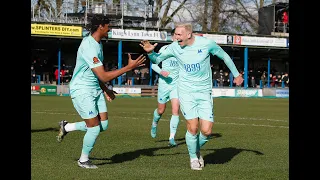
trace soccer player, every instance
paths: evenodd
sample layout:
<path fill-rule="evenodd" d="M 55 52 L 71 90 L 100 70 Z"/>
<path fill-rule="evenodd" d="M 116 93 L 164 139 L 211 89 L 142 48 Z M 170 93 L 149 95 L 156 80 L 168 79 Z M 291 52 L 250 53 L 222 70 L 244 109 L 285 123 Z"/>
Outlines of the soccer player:
<path fill-rule="evenodd" d="M 212 72 L 210 66 L 210 54 L 215 55 L 223 60 L 234 76 L 234 84 L 239 85 L 244 81 L 230 57 L 223 49 L 212 40 L 199 36 L 193 35 L 192 25 L 188 23 L 177 24 L 175 31 L 175 35 L 176 41 L 172 43 L 164 50 L 160 53 L 152 52 L 157 44 L 158 43 L 152 44 L 148 41 L 141 41 L 140 45 L 148 54 L 148 56 L 153 63 L 158 63 L 170 57 L 177 57 L 179 68 L 178 91 L 178 96 L 180 103 L 180 108 L 183 115 L 186 120 L 187 130 L 185 137 L 190 159 L 190 165 L 192 170 L 201 170 L 204 166 L 204 161 L 200 153 L 200 148 L 206 143 L 207 143 L 211 135 L 214 120 L 212 95 Z"/>
<path fill-rule="evenodd" d="M 178 65 L 177 61 L 175 57 L 170 57 L 162 62 L 162 69 L 156 64 L 152 64 L 151 66 L 154 71 L 161 75 L 159 79 L 158 90 L 157 101 L 158 99 L 158 107 L 154 111 L 153 115 L 153 119 L 151 129 L 151 135 L 154 139 L 156 136 L 158 123 L 162 115 L 165 111 L 166 107 L 166 103 L 171 100 L 172 111 L 172 115 L 170 121 L 170 127 L 169 146 L 173 147 L 177 145 L 174 140 L 177 129 L 179 122 L 179 102 L 177 92 L 177 87 L 178 73 L 179 73 L 178 69 Z M 171 33 L 173 42 L 176 40 L 174 34 L 174 28 Z M 159 51 L 161 53 L 165 49 L 166 49 L 168 45 L 164 45 Z"/>
<path fill-rule="evenodd" d="M 89 159 L 89 155 L 93 148 L 97 138 L 100 132 L 105 131 L 108 127 L 108 117 L 106 100 L 111 101 L 110 95 L 106 94 L 109 90 L 105 85 L 105 83 L 123 74 L 124 73 L 142 65 L 146 57 L 141 54 L 136 60 L 132 60 L 130 54 L 128 54 L 128 65 L 120 69 L 107 72 L 104 69 L 102 61 L 104 60 L 102 44 L 102 38 L 108 38 L 109 24 L 109 19 L 102 15 L 94 15 L 89 25 L 90 33 L 88 36 L 84 37 L 78 49 L 76 61 L 76 64 L 70 84 L 70 94 L 74 107 L 84 121 L 72 123 L 68 123 L 67 121 L 63 120 L 59 122 L 60 130 L 57 139 L 60 143 L 68 132 L 78 130 L 86 132 L 83 139 L 83 143 L 81 155 L 77 163 L 81 168 L 98 168 Z"/>

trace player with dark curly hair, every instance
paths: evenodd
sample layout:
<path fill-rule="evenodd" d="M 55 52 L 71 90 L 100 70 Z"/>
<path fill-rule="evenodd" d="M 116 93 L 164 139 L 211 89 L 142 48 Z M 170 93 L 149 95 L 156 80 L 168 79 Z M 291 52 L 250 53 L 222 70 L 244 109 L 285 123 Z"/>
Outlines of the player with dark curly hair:
<path fill-rule="evenodd" d="M 58 142 L 61 142 L 68 132 L 78 130 L 86 132 L 83 139 L 83 143 L 81 155 L 77 163 L 81 168 L 98 168 L 89 159 L 89 155 L 93 148 L 97 138 L 100 133 L 108 128 L 108 117 L 106 99 L 111 102 L 115 95 L 105 86 L 105 83 L 133 69 L 142 65 L 147 58 L 141 54 L 136 60 L 132 60 L 130 54 L 128 54 L 128 65 L 120 69 L 106 72 L 102 62 L 104 58 L 101 40 L 104 38 L 108 38 L 109 25 L 110 21 L 105 15 L 94 15 L 87 27 L 90 32 L 86 37 L 84 37 L 78 49 L 76 61 L 76 64 L 70 84 L 70 94 L 74 107 L 84 121 L 72 123 L 68 123 L 65 119 L 59 122 L 60 130 L 57 138 Z"/>

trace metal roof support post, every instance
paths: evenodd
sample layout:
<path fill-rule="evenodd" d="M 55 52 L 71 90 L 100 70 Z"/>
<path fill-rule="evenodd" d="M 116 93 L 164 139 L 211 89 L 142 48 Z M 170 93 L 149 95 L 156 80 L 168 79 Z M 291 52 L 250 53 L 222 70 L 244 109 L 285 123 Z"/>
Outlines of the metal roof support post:
<path fill-rule="evenodd" d="M 118 69 L 122 68 L 122 40 L 119 40 L 118 45 Z M 118 79 L 118 85 L 121 86 L 122 80 L 122 76 L 119 76 Z"/>
<path fill-rule="evenodd" d="M 144 19 L 144 30 L 146 30 L 147 22 L 147 7 L 145 4 L 145 8 Z"/>
<path fill-rule="evenodd" d="M 59 86 L 60 84 L 60 78 L 61 64 L 61 39 L 59 39 L 59 43 L 57 44 L 59 44 L 58 53 L 58 77 L 57 81 L 59 82 L 57 82 Z"/>
<path fill-rule="evenodd" d="M 270 63 L 271 65 L 270 58 L 269 56 L 268 63 L 268 76 L 267 83 L 267 87 L 270 88 L 270 74 L 271 67 Z"/>
<path fill-rule="evenodd" d="M 122 0 L 121 5 L 121 10 L 122 8 L 121 13 L 122 17 L 121 18 L 121 29 L 123 29 L 123 23 L 124 9 L 124 3 Z"/>
<path fill-rule="evenodd" d="M 244 52 L 244 88 L 247 89 L 248 87 L 248 47 L 245 47 Z"/>

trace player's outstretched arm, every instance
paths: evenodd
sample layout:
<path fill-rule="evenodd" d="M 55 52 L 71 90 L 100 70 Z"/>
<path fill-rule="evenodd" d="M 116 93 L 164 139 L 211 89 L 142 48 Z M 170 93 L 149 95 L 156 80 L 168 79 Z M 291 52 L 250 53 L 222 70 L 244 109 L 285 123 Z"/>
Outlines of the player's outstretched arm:
<path fill-rule="evenodd" d="M 208 43 L 209 45 L 209 50 L 212 55 L 215 55 L 224 61 L 224 62 L 231 72 L 235 78 L 234 79 L 234 83 L 236 83 L 236 85 L 241 85 L 243 81 L 243 79 L 239 72 L 238 71 L 234 63 L 230 57 L 220 46 L 216 44 L 216 42 L 210 40 Z"/>
<path fill-rule="evenodd" d="M 160 74 L 164 77 L 168 77 L 169 74 L 171 74 L 167 71 L 162 70 L 157 64 L 152 64 L 151 67 L 153 70 L 159 74 Z"/>
<path fill-rule="evenodd" d="M 155 54 L 154 49 L 157 45 L 157 43 L 156 42 L 153 46 L 148 40 L 144 40 L 139 44 L 148 54 L 148 56 L 152 63 L 157 64 L 158 64 L 164 60 L 170 57 L 174 57 L 173 52 L 173 50 L 169 47 L 164 50 L 160 53 L 156 53 Z"/>
<path fill-rule="evenodd" d="M 145 62 L 146 58 L 145 56 L 141 55 L 136 59 L 134 60 L 131 59 L 131 55 L 129 53 L 128 55 L 128 65 L 120 69 L 115 70 L 106 72 L 103 66 L 99 66 L 94 68 L 92 68 L 92 70 L 97 76 L 99 80 L 105 83 L 106 82 L 110 81 L 126 72 L 130 71 L 137 67 L 145 65 L 143 63 Z"/>
<path fill-rule="evenodd" d="M 153 44 L 153 46 L 148 40 L 144 40 L 140 42 L 142 43 L 139 44 L 147 53 L 151 53 L 158 44 L 158 43 Z"/>
<path fill-rule="evenodd" d="M 241 85 L 243 81 L 243 79 L 236 67 L 234 63 L 228 54 L 220 47 L 220 49 L 215 55 L 224 61 L 224 62 L 231 72 L 235 78 L 234 79 L 234 83 L 236 83 L 236 85 Z"/>

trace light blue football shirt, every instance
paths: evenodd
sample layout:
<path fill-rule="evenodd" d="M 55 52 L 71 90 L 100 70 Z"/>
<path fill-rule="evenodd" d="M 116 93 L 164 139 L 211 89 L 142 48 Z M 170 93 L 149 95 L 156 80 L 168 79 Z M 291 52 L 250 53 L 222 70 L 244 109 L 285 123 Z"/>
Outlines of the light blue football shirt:
<path fill-rule="evenodd" d="M 222 59 L 235 77 L 239 75 L 238 71 L 230 57 L 215 41 L 199 36 L 195 36 L 195 40 L 192 45 L 188 46 L 181 47 L 177 41 L 172 43 L 165 49 L 161 53 L 157 53 L 153 52 L 148 55 L 151 61 L 157 64 L 166 59 L 170 57 L 174 57 L 178 60 L 179 70 L 178 91 L 183 93 L 194 92 L 212 92 L 212 73 L 210 65 L 210 54 L 215 55 Z"/>
<path fill-rule="evenodd" d="M 159 74 L 160 74 L 161 70 L 169 72 L 169 73 L 168 77 L 166 77 L 160 76 L 159 81 L 159 86 L 160 84 L 162 88 L 168 86 L 175 86 L 177 82 L 179 74 L 179 69 L 177 60 L 175 57 L 171 57 L 161 62 L 162 64 L 162 69 L 160 69 L 158 65 L 154 64 L 152 64 L 152 69 Z M 160 53 L 165 49 L 166 49 L 168 45 L 164 45 L 164 46 L 160 48 L 159 53 Z"/>
<path fill-rule="evenodd" d="M 75 96 L 80 94 L 85 91 L 96 90 L 101 90 L 99 83 L 98 77 L 95 75 L 91 69 L 103 65 L 102 60 L 103 62 L 103 52 L 102 43 L 98 43 L 91 35 L 86 36 L 88 37 L 84 37 L 79 47 L 77 52 L 76 65 L 73 74 L 72 78 L 69 85 L 70 90 L 70 94 L 71 96 Z"/>

